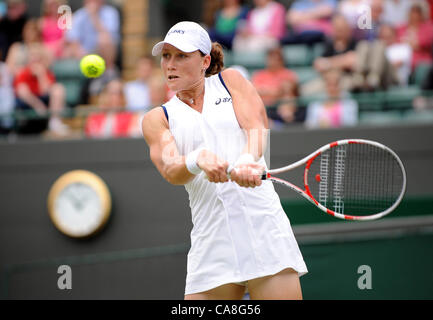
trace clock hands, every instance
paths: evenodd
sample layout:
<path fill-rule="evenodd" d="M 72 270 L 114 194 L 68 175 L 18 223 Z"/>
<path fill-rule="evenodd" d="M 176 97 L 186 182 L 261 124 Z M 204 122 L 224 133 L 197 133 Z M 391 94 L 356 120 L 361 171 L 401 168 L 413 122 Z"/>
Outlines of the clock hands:
<path fill-rule="evenodd" d="M 72 189 L 71 187 L 70 198 L 72 201 L 75 208 L 81 211 L 85 205 L 86 201 L 87 203 L 88 196 L 82 193 L 80 189 L 82 189 L 80 187 L 76 186 L 73 188 Z"/>

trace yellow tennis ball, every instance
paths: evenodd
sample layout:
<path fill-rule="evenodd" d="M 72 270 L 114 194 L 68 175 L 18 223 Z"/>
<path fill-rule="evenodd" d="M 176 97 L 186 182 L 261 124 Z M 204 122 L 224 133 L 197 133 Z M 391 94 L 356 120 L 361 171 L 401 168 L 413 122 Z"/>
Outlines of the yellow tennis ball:
<path fill-rule="evenodd" d="M 94 54 L 93 54 L 85 56 L 81 59 L 80 64 L 80 68 L 82 72 L 86 77 L 91 78 L 96 78 L 100 76 L 104 73 L 105 69 L 105 62 L 103 58 L 98 55 Z"/>

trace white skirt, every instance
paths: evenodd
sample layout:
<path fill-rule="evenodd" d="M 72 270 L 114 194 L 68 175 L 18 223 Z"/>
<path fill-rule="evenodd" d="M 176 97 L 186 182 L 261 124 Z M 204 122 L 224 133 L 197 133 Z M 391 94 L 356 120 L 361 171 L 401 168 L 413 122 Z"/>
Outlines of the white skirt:
<path fill-rule="evenodd" d="M 264 181 L 260 187 L 252 188 L 243 188 L 232 182 L 220 184 L 208 183 L 205 188 L 200 188 L 200 196 L 189 197 L 200 200 L 190 202 L 192 210 L 193 228 L 191 235 L 191 248 L 188 254 L 187 272 L 185 294 L 190 294 L 203 292 L 228 283 L 242 283 L 249 280 L 275 274 L 287 268 L 292 268 L 301 276 L 308 272 L 294 235 L 289 221 L 281 205 L 280 200 L 271 181 Z"/>

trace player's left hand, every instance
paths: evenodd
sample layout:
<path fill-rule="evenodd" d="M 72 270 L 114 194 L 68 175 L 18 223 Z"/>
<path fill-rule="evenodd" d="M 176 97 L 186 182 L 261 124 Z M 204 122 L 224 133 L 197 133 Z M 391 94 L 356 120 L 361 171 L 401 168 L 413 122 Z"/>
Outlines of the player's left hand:
<path fill-rule="evenodd" d="M 251 187 L 253 188 L 262 184 L 261 176 L 265 170 L 264 166 L 257 163 L 243 163 L 239 164 L 233 168 L 230 173 L 230 179 L 235 182 L 242 187 Z"/>

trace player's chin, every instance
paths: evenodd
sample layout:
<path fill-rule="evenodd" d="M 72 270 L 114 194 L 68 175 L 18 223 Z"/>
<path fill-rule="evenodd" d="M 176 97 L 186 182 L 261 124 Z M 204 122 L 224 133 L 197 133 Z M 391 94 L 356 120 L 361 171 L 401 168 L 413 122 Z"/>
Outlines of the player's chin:
<path fill-rule="evenodd" d="M 174 92 L 182 91 L 182 90 L 184 86 L 180 80 L 181 79 L 177 78 L 172 80 L 166 79 L 166 82 L 168 89 Z"/>

